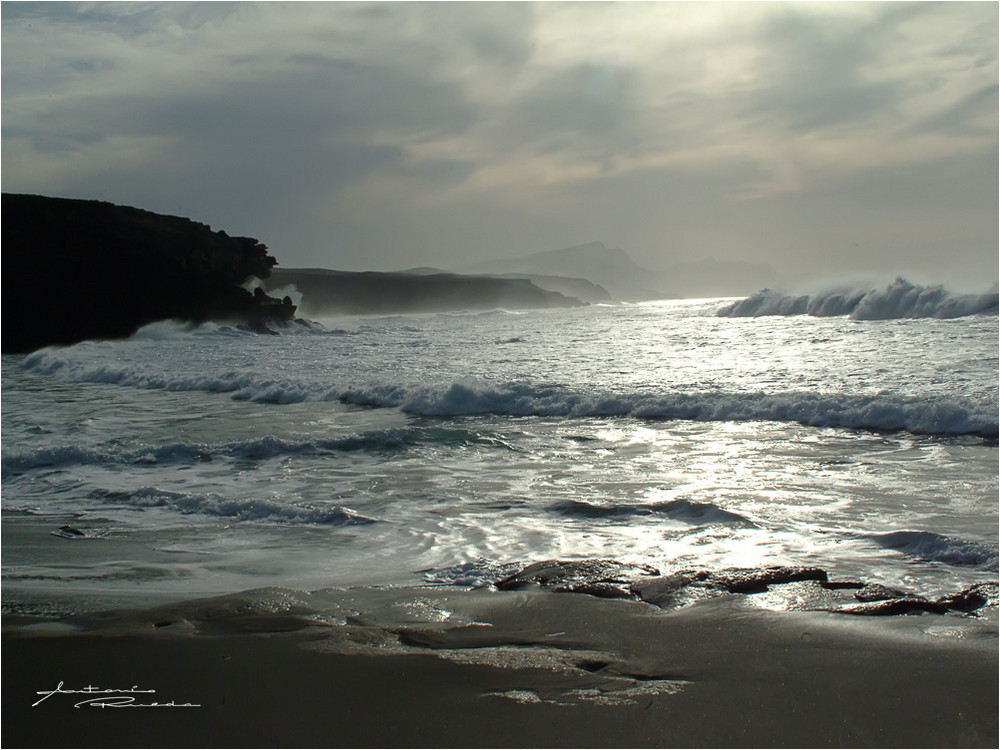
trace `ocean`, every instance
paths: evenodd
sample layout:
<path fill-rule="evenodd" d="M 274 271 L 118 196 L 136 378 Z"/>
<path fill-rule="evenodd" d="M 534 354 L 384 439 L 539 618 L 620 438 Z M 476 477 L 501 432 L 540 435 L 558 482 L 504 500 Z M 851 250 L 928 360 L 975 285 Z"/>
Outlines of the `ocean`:
<path fill-rule="evenodd" d="M 877 320 L 801 315 L 720 316 L 732 300 L 712 299 L 587 306 L 573 309 L 353 317 L 323 320 L 321 327 L 288 326 L 272 337 L 222 325 L 153 324 L 128 340 L 92 342 L 2 358 L 3 608 L 7 614 L 57 616 L 267 589 L 289 591 L 485 588 L 533 563 L 546 560 L 604 560 L 670 572 L 795 565 L 821 568 L 837 579 L 875 583 L 932 598 L 998 579 L 998 317 L 994 314 Z M 760 600 L 770 608 L 805 606 L 788 596 Z"/>

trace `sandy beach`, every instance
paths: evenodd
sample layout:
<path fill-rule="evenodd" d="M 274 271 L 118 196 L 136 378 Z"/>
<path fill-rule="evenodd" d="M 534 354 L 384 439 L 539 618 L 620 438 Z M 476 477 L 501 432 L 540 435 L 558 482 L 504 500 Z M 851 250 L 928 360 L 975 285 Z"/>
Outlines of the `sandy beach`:
<path fill-rule="evenodd" d="M 811 612 L 773 612 L 752 603 L 752 597 L 727 597 L 666 614 L 641 602 L 606 600 L 580 594 L 412 589 L 399 591 L 340 591 L 341 616 L 307 616 L 288 592 L 259 593 L 252 606 L 246 598 L 220 598 L 149 610 L 49 623 L 7 617 L 3 637 L 4 747 L 995 747 L 998 741 L 996 616 L 927 615 L 869 618 Z M 107 706 L 116 702 L 162 705 L 155 707 Z"/>

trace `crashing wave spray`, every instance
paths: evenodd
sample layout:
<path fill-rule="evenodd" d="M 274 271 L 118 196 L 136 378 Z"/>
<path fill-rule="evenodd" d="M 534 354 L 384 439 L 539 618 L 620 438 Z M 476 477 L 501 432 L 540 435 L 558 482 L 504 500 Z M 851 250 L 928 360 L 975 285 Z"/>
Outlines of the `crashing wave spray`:
<path fill-rule="evenodd" d="M 998 293 L 996 287 L 983 294 L 953 294 L 940 285 L 924 286 L 914 284 L 901 277 L 897 278 L 883 288 L 865 288 L 850 290 L 832 290 L 813 295 L 787 295 L 766 288 L 747 298 L 723 307 L 717 314 L 722 317 L 751 317 L 806 314 L 819 317 L 826 317 L 846 315 L 855 320 L 885 320 L 905 318 L 930 318 L 947 319 L 979 314 L 998 314 Z"/>

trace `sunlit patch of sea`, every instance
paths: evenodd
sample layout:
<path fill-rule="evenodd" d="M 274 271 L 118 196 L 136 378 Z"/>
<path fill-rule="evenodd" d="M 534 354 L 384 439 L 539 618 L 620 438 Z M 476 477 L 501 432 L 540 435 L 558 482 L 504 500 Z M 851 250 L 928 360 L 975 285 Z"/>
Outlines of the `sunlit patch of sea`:
<path fill-rule="evenodd" d="M 4 604 L 12 608 L 32 602 L 192 596 L 276 585 L 311 590 L 329 586 L 487 583 L 515 564 L 550 558 L 604 557 L 671 570 L 786 564 L 819 565 L 834 574 L 940 593 L 997 577 L 997 317 L 856 322 L 845 318 L 718 318 L 719 301 L 692 301 L 529 312 L 345 318 L 318 330 L 291 329 L 278 336 L 257 336 L 217 325 L 195 329 L 160 323 L 128 341 L 88 343 L 3 359 Z"/>

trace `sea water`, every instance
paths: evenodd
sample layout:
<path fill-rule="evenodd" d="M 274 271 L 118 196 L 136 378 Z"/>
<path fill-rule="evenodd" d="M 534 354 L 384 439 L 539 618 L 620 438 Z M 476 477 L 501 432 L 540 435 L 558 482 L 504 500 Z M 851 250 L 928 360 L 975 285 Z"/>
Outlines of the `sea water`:
<path fill-rule="evenodd" d="M 270 337 L 223 325 L 154 324 L 128 340 L 55 347 L 2 360 L 2 505 L 4 514 L 3 601 L 6 612 L 39 613 L 231 593 L 269 585 L 309 591 L 328 587 L 483 586 L 536 560 L 599 558 L 650 565 L 662 571 L 779 565 L 817 565 L 836 575 L 938 595 L 998 577 L 998 320 L 995 313 L 943 319 L 856 320 L 846 316 L 722 317 L 717 313 L 733 300 L 691 300 L 533 311 L 500 311 L 334 319 L 312 328 L 293 325 Z M 44 545 L 18 539 L 23 520 L 49 530 Z"/>

